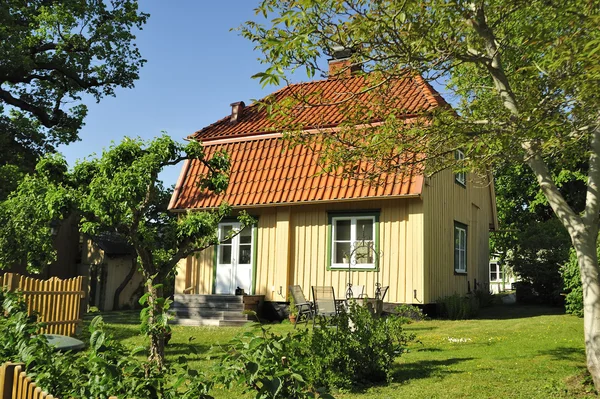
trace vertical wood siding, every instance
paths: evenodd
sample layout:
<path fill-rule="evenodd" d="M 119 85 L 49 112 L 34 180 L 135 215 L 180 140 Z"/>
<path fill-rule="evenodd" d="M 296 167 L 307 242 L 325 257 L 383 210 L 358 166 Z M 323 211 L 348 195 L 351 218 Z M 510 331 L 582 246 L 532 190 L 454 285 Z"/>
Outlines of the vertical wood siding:
<path fill-rule="evenodd" d="M 454 174 L 449 170 L 445 170 L 428 179 L 423 189 L 424 220 L 425 232 L 424 236 L 425 294 L 425 303 L 435 302 L 438 298 L 456 293 L 465 295 L 469 287 L 473 290 L 475 279 L 479 283 L 487 283 L 489 279 L 488 272 L 489 250 L 489 228 L 493 221 L 491 191 L 487 179 L 478 178 L 472 174 L 468 174 L 466 188 L 454 183 Z M 467 275 L 458 275 L 454 273 L 454 221 L 467 225 Z"/>
<path fill-rule="evenodd" d="M 423 288 L 422 259 L 422 208 L 420 199 L 389 199 L 391 200 L 365 201 L 292 207 L 291 227 L 292 231 L 291 271 L 293 283 L 303 286 L 305 295 L 309 295 L 311 286 L 316 285 L 333 286 L 337 297 L 344 297 L 349 278 L 353 285 L 364 285 L 368 296 L 373 297 L 377 280 L 384 286 L 390 286 L 386 299 L 390 302 L 406 302 L 411 299 L 415 288 L 422 296 Z M 380 262 L 379 272 L 370 271 L 327 270 L 328 220 L 328 211 L 352 211 L 380 210 L 379 224 Z"/>

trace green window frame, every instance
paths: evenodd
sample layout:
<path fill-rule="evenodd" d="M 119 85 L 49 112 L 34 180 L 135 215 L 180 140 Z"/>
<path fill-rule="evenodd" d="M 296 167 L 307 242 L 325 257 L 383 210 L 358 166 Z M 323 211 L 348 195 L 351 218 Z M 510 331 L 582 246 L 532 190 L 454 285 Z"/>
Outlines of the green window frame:
<path fill-rule="evenodd" d="M 459 222 L 455 221 L 454 226 L 454 272 L 457 274 L 467 274 L 467 254 L 468 226 Z"/>
<path fill-rule="evenodd" d="M 356 270 L 377 271 L 379 267 L 379 211 L 342 212 L 329 212 L 328 217 L 327 264 L 327 270 Z"/>
<path fill-rule="evenodd" d="M 466 172 L 462 171 L 464 172 L 461 172 L 455 173 L 455 183 L 459 184 L 461 186 L 466 188 Z M 461 161 L 465 159 L 464 151 L 460 150 L 456 150 L 455 153 L 455 158 L 457 161 Z"/>

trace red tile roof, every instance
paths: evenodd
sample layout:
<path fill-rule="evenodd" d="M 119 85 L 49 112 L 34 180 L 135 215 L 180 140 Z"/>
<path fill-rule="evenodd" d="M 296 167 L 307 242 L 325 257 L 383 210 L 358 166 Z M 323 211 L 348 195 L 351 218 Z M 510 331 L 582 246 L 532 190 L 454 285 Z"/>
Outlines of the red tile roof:
<path fill-rule="evenodd" d="M 222 201 L 237 207 L 264 205 L 287 204 L 311 201 L 326 201 L 397 196 L 416 195 L 421 193 L 423 179 L 421 174 L 413 173 L 405 175 L 383 175 L 375 182 L 352 179 L 344 179 L 338 176 L 322 173 L 318 163 L 318 148 L 316 153 L 304 146 L 288 147 L 288 143 L 279 137 L 271 137 L 206 146 L 206 152 L 209 157 L 217 150 L 224 149 L 231 155 L 231 164 L 230 185 L 224 194 L 216 195 L 204 190 L 199 190 L 194 183 L 202 174 L 207 172 L 206 168 L 201 162 L 191 161 L 187 166 L 184 179 L 178 191 L 176 200 L 171 209 L 188 209 L 217 207 Z"/>
<path fill-rule="evenodd" d="M 292 148 L 276 133 L 278 121 L 268 117 L 265 108 L 254 104 L 244 108 L 237 123 L 232 123 L 229 116 L 193 134 L 188 138 L 202 140 L 208 157 L 222 148 L 232 156 L 229 188 L 219 196 L 199 188 L 196 184 L 198 177 L 206 172 L 204 165 L 197 161 L 187 162 L 182 171 L 169 208 L 175 210 L 207 208 L 217 207 L 223 200 L 235 207 L 247 207 L 268 205 L 405 196 L 416 196 L 422 192 L 423 175 L 416 168 L 403 175 L 395 174 L 383 175 L 375 182 L 347 179 L 331 174 L 324 174 L 318 164 L 319 146 L 313 150 L 299 145 Z M 368 105 L 375 92 L 364 92 L 367 79 L 361 75 L 343 79 L 335 79 L 292 85 L 273 93 L 274 101 L 281 101 L 299 93 L 323 104 L 311 107 L 295 106 L 293 118 L 300 128 L 306 130 L 333 127 L 343 122 L 344 112 L 340 108 L 340 100 L 352 97 L 352 101 Z M 446 104 L 436 91 L 419 76 L 392 81 L 384 87 L 386 98 L 392 98 L 392 107 L 400 111 L 406 118 Z"/>
<path fill-rule="evenodd" d="M 307 99 L 312 104 L 316 103 L 321 105 L 303 106 L 299 103 L 293 110 L 294 122 L 300 125 L 303 130 L 335 126 L 342 122 L 346 114 L 344 106 L 350 104 L 367 104 L 376 96 L 394 100 L 387 104 L 387 108 L 400 110 L 403 114 L 408 116 L 424 112 L 446 103 L 440 95 L 426 82 L 419 76 L 394 80 L 380 86 L 375 90 L 367 90 L 374 85 L 366 76 L 361 75 L 343 79 L 333 79 L 290 85 L 273 93 L 270 101 L 279 102 L 291 98 Z M 238 123 L 231 123 L 228 116 L 192 134 L 189 139 L 199 139 L 205 142 L 209 140 L 277 131 L 283 117 L 279 115 L 269 119 L 265 108 L 259 105 L 264 99 L 245 108 Z M 350 100 L 346 104 L 343 100 Z"/>

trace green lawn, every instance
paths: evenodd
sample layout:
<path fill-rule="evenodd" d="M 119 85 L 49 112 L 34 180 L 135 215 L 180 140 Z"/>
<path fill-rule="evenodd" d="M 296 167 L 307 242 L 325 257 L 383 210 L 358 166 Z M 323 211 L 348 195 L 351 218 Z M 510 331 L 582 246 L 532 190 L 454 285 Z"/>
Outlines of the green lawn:
<path fill-rule="evenodd" d="M 336 393 L 337 398 L 547 398 L 596 397 L 586 391 L 590 386 L 583 384 L 585 357 L 583 346 L 582 320 L 573 316 L 561 314 L 561 309 L 527 306 L 497 306 L 483 310 L 479 319 L 464 321 L 446 321 L 438 320 L 418 322 L 407 326 L 407 330 L 413 331 L 420 342 L 411 344 L 409 352 L 397 359 L 393 383 L 387 386 L 374 387 L 362 392 Z M 237 334 L 250 328 L 215 328 L 174 326 L 172 339 L 167 349 L 167 356 L 172 358 L 183 356 L 196 368 L 210 375 L 213 363 L 219 361 L 218 356 L 208 359 L 209 348 L 225 344 Z M 118 312 L 104 315 L 109 330 L 127 345 L 136 346 L 144 342 L 138 333 L 137 312 Z M 288 323 L 271 325 L 275 331 L 284 332 L 292 328 Z M 214 396 L 221 398 L 231 397 L 232 393 L 214 391 Z"/>

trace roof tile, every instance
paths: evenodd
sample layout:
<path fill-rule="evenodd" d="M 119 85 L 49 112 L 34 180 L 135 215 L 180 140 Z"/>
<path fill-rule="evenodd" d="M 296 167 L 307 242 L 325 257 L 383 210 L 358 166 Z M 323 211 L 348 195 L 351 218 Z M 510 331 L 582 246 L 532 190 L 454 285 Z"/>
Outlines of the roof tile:
<path fill-rule="evenodd" d="M 229 187 L 223 194 L 216 195 L 199 187 L 196 182 L 208 169 L 200 162 L 194 159 L 183 170 L 171 203 L 171 209 L 214 208 L 224 201 L 233 206 L 242 207 L 324 201 L 420 195 L 424 178 L 419 170 L 413 169 L 401 174 L 383 174 L 374 182 L 355 179 L 346 179 L 336 174 L 324 173 L 319 163 L 320 144 L 315 144 L 314 149 L 299 145 L 292 147 L 276 133 L 282 121 L 282 115 L 269 117 L 265 108 L 258 102 L 243 109 L 236 123 L 232 123 L 228 116 L 194 133 L 189 138 L 203 141 L 208 158 L 221 149 L 231 155 L 231 170 Z M 372 83 L 363 74 L 343 79 L 335 79 L 291 85 L 276 92 L 270 98 L 275 102 L 301 95 L 321 105 L 305 106 L 297 103 L 289 113 L 300 129 L 307 130 L 334 127 L 343 121 L 347 111 L 360 104 L 370 106 L 379 100 L 388 102 L 387 109 L 398 109 L 407 118 L 446 104 L 436 91 L 420 76 L 409 77 L 393 80 L 375 90 L 364 90 Z M 374 120 L 365 122 L 376 122 L 378 118 L 375 112 Z"/>

